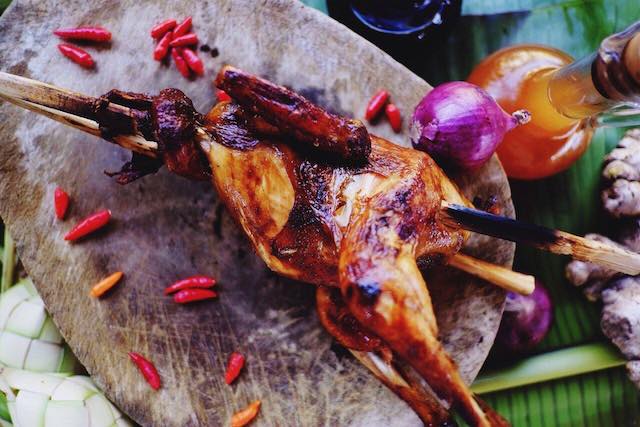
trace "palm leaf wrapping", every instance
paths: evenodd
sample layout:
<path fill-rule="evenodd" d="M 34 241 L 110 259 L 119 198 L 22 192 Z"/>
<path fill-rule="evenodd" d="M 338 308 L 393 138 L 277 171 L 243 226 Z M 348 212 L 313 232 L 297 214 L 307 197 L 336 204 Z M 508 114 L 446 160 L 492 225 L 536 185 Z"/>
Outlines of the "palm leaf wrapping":
<path fill-rule="evenodd" d="M 10 367 L 37 372 L 72 372 L 75 362 L 73 356 L 44 307 L 44 303 L 37 293 L 30 279 L 22 280 L 0 295 L 0 364 Z"/>
<path fill-rule="evenodd" d="M 120 427 L 131 426 L 130 422 L 126 420 L 117 408 L 106 399 L 89 377 L 79 375 L 40 373 L 5 367 L 0 369 L 0 389 L 6 396 L 8 412 L 15 427 Z"/>
<path fill-rule="evenodd" d="M 123 427 L 132 425 L 102 394 L 89 377 L 74 374 L 77 362 L 46 310 L 30 278 L 24 278 L 13 284 L 15 261 L 14 247 L 6 231 L 3 258 L 3 291 L 0 295 L 0 427 L 12 426 L 21 427 Z"/>

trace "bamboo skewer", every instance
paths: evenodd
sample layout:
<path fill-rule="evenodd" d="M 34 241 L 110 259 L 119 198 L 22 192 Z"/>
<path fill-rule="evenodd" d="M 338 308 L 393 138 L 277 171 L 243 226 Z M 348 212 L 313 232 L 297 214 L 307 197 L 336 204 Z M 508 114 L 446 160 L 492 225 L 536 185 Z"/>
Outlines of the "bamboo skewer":
<path fill-rule="evenodd" d="M 29 79 L 0 72 L 0 98 L 37 113 L 95 136 L 101 137 L 99 122 L 94 119 L 93 106 L 99 99 L 60 89 L 51 85 Z M 450 265 L 505 289 L 526 295 L 533 292 L 534 278 L 508 269 L 460 254 L 456 254 L 451 260 Z M 157 142 L 147 140 L 141 135 L 122 135 L 114 137 L 113 141 L 124 148 L 135 151 L 148 156 L 156 157 L 158 148 Z M 110 102 L 109 109 L 128 118 L 130 109 Z M 204 130 L 199 128 L 196 137 L 203 146 L 211 142 L 210 137 Z"/>
<path fill-rule="evenodd" d="M 594 263 L 625 274 L 632 275 L 640 275 L 640 254 L 598 242 L 593 241 L 565 232 L 519 221 L 513 219 L 458 205 L 442 202 L 442 210 L 462 227 L 471 231 L 503 239 L 526 244 L 550 252 L 563 255 L 569 255 L 576 259 Z"/>
<path fill-rule="evenodd" d="M 506 268 L 500 267 L 482 260 L 465 255 L 461 253 L 456 253 L 449 261 L 448 265 L 489 282 L 506 290 L 518 293 L 524 295 L 529 295 L 534 291 L 535 285 L 535 279 L 533 276 L 520 273 Z"/>
<path fill-rule="evenodd" d="M 38 81 L 6 73 L 0 71 L 0 98 L 11 103 L 87 133 L 101 138 L 100 126 L 96 119 L 93 109 L 99 98 L 79 94 Z M 114 142 L 126 149 L 151 157 L 157 157 L 158 144 L 154 141 L 149 141 L 139 134 L 134 135 L 123 135 L 114 137 Z M 111 113 L 128 118 L 131 114 L 130 109 L 115 103 L 108 103 L 107 109 Z"/>
<path fill-rule="evenodd" d="M 496 237 L 528 244 L 556 253 L 573 255 L 577 258 L 597 263 L 627 274 L 640 274 L 640 256 L 636 254 L 591 241 L 563 232 L 527 224 L 481 211 L 449 204 L 444 202 L 443 209 L 445 213 L 459 223 L 460 227 Z M 26 78 L 0 72 L 0 98 L 96 136 L 100 136 L 100 126 L 95 117 L 94 107 L 99 99 L 55 87 L 51 85 Z M 462 270 L 485 279 L 501 287 L 523 293 L 530 293 L 533 277 L 515 273 L 502 267 L 473 259 L 464 255 L 456 255 L 452 260 L 452 265 Z M 152 157 L 157 157 L 158 145 L 156 141 L 149 141 L 139 134 L 134 135 L 119 135 L 112 141 L 125 148 Z M 107 108 L 109 112 L 127 119 L 132 115 L 129 108 L 113 103 L 108 103 Z M 210 142 L 210 136 L 202 129 L 198 129 L 196 137 L 202 146 L 206 146 Z"/>

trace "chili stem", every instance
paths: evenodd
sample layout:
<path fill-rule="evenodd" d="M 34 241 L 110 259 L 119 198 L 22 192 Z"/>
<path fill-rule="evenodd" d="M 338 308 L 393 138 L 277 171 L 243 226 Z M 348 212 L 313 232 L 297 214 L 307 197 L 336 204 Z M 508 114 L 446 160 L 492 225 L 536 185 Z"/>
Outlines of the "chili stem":
<path fill-rule="evenodd" d="M 554 351 L 530 357 L 517 362 L 506 368 L 488 371 L 480 375 L 471 386 L 472 391 L 479 394 L 488 393 L 578 375 L 620 366 L 626 363 L 620 354 L 610 345 L 606 343 L 593 343 Z"/>
<path fill-rule="evenodd" d="M 15 244 L 6 228 L 5 227 L 4 236 L 4 251 L 2 259 L 2 276 L 0 280 L 0 293 L 6 291 L 13 283 L 16 262 L 15 255 Z"/>

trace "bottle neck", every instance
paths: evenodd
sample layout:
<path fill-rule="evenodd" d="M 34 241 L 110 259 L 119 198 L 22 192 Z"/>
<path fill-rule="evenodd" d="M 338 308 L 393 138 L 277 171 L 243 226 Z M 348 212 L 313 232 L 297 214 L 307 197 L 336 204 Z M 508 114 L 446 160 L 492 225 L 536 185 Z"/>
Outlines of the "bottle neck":
<path fill-rule="evenodd" d="M 598 51 L 587 57 L 566 66 L 556 71 L 550 81 L 548 89 L 548 96 L 553 106 L 563 115 L 575 119 L 595 118 L 598 124 L 616 126 L 640 122 L 640 21 L 622 32 L 606 38 L 602 43 Z M 617 124 L 616 116 L 623 117 L 622 122 Z"/>

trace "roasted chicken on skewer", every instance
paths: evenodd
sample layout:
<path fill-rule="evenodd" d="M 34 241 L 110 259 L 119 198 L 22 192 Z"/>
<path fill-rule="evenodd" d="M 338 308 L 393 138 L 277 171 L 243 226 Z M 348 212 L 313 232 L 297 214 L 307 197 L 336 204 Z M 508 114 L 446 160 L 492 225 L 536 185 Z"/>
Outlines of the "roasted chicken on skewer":
<path fill-rule="evenodd" d="M 414 407 L 427 424 L 441 423 L 447 417 L 436 399 L 425 396 L 405 369 L 396 370 L 396 358 L 407 363 L 426 380 L 441 401 L 456 408 L 472 425 L 499 425 L 505 422 L 490 409 L 481 407 L 462 380 L 438 339 L 437 327 L 427 287 L 415 262 L 419 257 L 431 263 L 447 263 L 482 274 L 497 283 L 512 284 L 520 277 L 509 276 L 506 270 L 457 254 L 468 235 L 441 206 L 471 206 L 428 155 L 398 146 L 369 134 L 361 123 L 328 113 L 291 91 L 229 67 L 222 70 L 216 83 L 230 94 L 235 102 L 219 104 L 203 118 L 194 110 L 190 100 L 177 89 L 165 89 L 157 97 L 113 91 L 98 100 L 22 79 L 1 75 L 0 97 L 117 143 L 134 151 L 134 158 L 115 174 L 120 183 L 129 182 L 166 165 L 170 170 L 193 179 L 207 179 L 211 175 L 219 194 L 269 267 L 282 275 L 333 289 L 334 299 L 329 299 L 319 290 L 318 308 L 324 325 L 381 379 Z M 328 314 L 347 310 L 352 328 L 345 328 Z M 618 259 L 629 255 L 617 253 Z"/>
<path fill-rule="evenodd" d="M 454 404 L 472 424 L 489 425 L 488 418 L 475 401 L 437 337 L 437 327 L 428 292 L 416 263 L 416 257 L 426 257 L 432 262 L 441 262 L 457 253 L 469 233 L 457 227 L 447 226 L 439 218 L 443 197 L 454 203 L 470 205 L 428 156 L 369 135 L 362 124 L 328 114 L 292 92 L 227 67 L 221 74 L 220 83 L 235 97 L 242 99 L 244 107 L 235 103 L 221 103 L 203 118 L 197 114 L 184 94 L 174 89 L 164 90 L 156 97 L 112 91 L 93 104 L 92 112 L 102 137 L 118 142 L 122 135 L 139 135 L 158 144 L 154 158 L 134 152 L 134 158 L 115 174 L 119 182 L 125 183 L 156 170 L 163 164 L 173 171 L 190 178 L 204 179 L 211 174 L 218 193 L 270 268 L 285 276 L 318 285 L 339 289 L 356 324 L 363 324 L 378 343 L 384 344 L 389 362 L 393 352 L 403 358 L 421 374 L 444 401 Z M 428 424 L 447 413 L 435 400 L 408 384 L 398 393 L 417 407 L 417 401 L 427 401 L 418 412 Z M 286 109 L 272 108 L 273 98 L 294 106 L 299 113 L 288 122 Z M 357 347 L 353 350 L 370 353 L 383 351 L 381 346 L 369 349 Z M 129 111 L 113 110 L 112 105 L 122 106 Z"/>
<path fill-rule="evenodd" d="M 371 135 L 371 151 L 367 164 L 351 166 L 338 166 L 316 158 L 302 156 L 283 142 L 285 135 L 261 135 L 249 130 L 247 139 L 260 142 L 250 149 L 229 146 L 221 135 L 235 134 L 237 125 L 251 122 L 250 114 L 235 104 L 221 103 L 206 116 L 207 127 L 215 138 L 207 150 L 217 190 L 268 266 L 282 275 L 318 285 L 339 287 L 347 307 L 356 320 L 370 330 L 422 375 L 441 398 L 452 402 L 474 425 L 489 425 L 488 419 L 460 377 L 455 366 L 439 342 L 436 322 L 427 288 L 416 262 L 418 257 L 427 257 L 433 262 L 444 260 L 458 252 L 468 234 L 463 230 L 448 227 L 439 219 L 443 197 L 461 204 L 468 203 L 430 157 Z M 224 82 L 225 75 L 223 70 L 221 85 L 235 95 Z"/>

